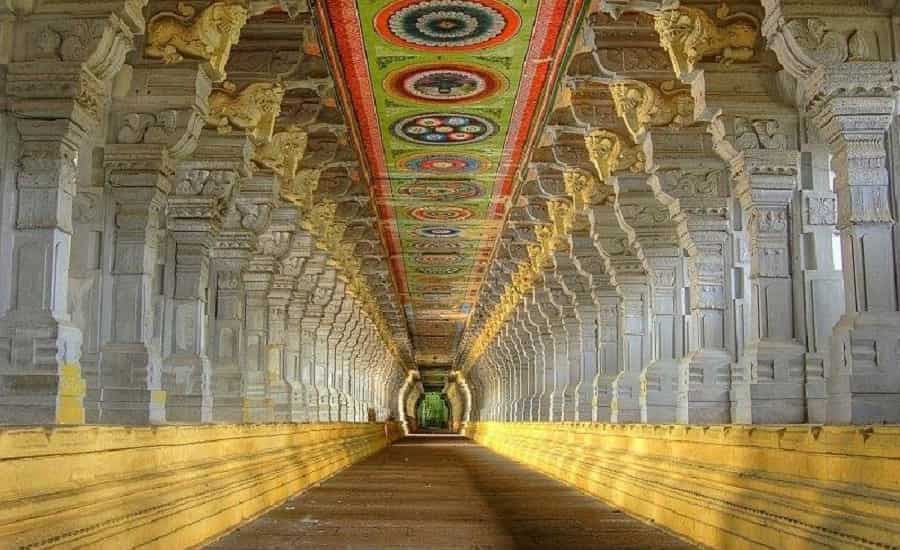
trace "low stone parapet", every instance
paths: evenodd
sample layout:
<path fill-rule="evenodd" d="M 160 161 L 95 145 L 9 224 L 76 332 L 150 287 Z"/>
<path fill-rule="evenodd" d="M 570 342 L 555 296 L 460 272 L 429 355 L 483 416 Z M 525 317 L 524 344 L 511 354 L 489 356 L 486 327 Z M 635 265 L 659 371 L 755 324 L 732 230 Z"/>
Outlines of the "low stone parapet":
<path fill-rule="evenodd" d="M 481 444 L 685 537 L 713 548 L 742 549 L 900 548 L 900 427 L 738 426 L 710 426 L 505 423 L 469 423 L 466 433 Z"/>
<path fill-rule="evenodd" d="M 0 547 L 14 549 L 66 548 L 123 549 L 135 547 L 169 549 L 198 547 L 285 500 L 289 497 L 385 447 L 401 433 L 394 423 L 352 424 L 284 424 L 129 427 L 97 426 L 0 428 Z"/>

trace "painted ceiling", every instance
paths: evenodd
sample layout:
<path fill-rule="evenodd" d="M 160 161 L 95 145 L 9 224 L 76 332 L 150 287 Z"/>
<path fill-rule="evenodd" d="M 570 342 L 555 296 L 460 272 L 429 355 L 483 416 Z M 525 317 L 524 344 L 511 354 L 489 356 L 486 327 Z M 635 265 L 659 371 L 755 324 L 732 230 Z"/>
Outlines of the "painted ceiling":
<path fill-rule="evenodd" d="M 585 0 L 320 0 L 317 14 L 342 103 L 354 121 L 355 139 L 378 212 L 381 231 L 390 256 L 391 268 L 399 298 L 403 304 L 419 367 L 451 366 L 506 216 L 507 204 L 536 138 L 579 19 Z"/>

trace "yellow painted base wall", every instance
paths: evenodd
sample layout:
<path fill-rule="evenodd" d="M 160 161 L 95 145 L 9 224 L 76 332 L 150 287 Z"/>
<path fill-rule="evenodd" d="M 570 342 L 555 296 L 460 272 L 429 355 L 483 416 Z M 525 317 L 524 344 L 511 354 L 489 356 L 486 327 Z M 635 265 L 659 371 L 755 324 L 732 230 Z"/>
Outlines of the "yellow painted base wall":
<path fill-rule="evenodd" d="M 633 425 L 508 423 L 469 423 L 466 434 L 491 449 L 706 546 L 719 549 L 753 549 L 900 548 L 900 427 L 725 426 L 707 427 Z"/>
<path fill-rule="evenodd" d="M 200 546 L 287 499 L 294 494 L 389 445 L 401 433 L 398 424 L 286 424 L 123 427 L 94 426 L 0 429 L 0 548 L 40 549 L 47 548 L 124 549 L 137 547 L 173 550 Z"/>

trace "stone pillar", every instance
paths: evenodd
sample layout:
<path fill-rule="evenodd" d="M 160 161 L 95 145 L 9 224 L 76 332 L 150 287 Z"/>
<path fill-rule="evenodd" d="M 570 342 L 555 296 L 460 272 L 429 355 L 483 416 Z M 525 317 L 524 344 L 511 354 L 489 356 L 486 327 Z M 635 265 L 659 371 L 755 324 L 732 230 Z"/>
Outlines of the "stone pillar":
<path fill-rule="evenodd" d="M 886 134 L 896 117 L 896 93 L 899 87 L 898 63 L 880 61 L 896 57 L 883 25 L 873 25 L 873 15 L 868 6 L 848 6 L 840 19 L 828 13 L 812 21 L 802 5 L 780 0 L 762 0 L 765 13 L 762 29 L 769 45 L 787 71 L 797 80 L 796 96 L 831 152 L 838 206 L 838 224 L 841 234 L 845 311 L 832 333 L 830 372 L 826 374 L 828 397 L 827 421 L 831 423 L 875 423 L 900 421 L 900 349 L 897 336 L 900 331 L 896 262 L 895 221 L 890 206 L 893 195 L 887 167 Z"/>
<path fill-rule="evenodd" d="M 111 86 L 144 23 L 140 9 L 132 10 L 124 0 L 95 5 L 41 5 L 40 17 L 29 14 L 36 6 L 27 1 L 5 8 L 19 18 L 7 29 L 9 59 L 4 72 L 6 107 L 11 116 L 3 131 L 9 146 L 4 170 L 9 173 L 4 194 L 10 202 L 2 219 L 4 272 L 0 281 L 10 294 L 0 300 L 0 422 L 22 424 L 84 423 L 85 382 L 81 364 L 82 332 L 70 320 L 69 275 L 73 231 L 72 216 L 79 162 L 83 149 L 91 144 L 106 114 Z"/>
<path fill-rule="evenodd" d="M 210 259 L 216 236 L 221 227 L 222 218 L 240 177 L 236 169 L 212 170 L 203 168 L 209 161 L 190 161 L 176 175 L 175 195 L 169 198 L 168 219 L 172 246 L 167 263 L 167 280 L 171 282 L 166 296 L 171 309 L 167 308 L 164 330 L 163 389 L 167 392 L 166 401 L 167 419 L 176 422 L 206 422 L 212 419 L 211 365 L 207 347 L 207 332 L 209 327 Z M 208 150 L 220 151 L 210 144 Z"/>
<path fill-rule="evenodd" d="M 613 290 L 608 291 L 595 291 L 595 299 L 598 305 L 598 320 L 599 338 L 598 361 L 598 373 L 593 385 L 594 407 L 594 422 L 611 422 L 611 404 L 613 397 L 613 383 L 618 375 L 620 366 L 618 341 L 619 337 L 619 298 Z"/>
<path fill-rule="evenodd" d="M 628 235 L 650 277 L 651 361 L 643 367 L 640 377 L 640 395 L 641 421 L 647 423 L 670 423 L 675 421 L 678 386 L 678 362 L 685 353 L 685 264 L 683 254 L 678 242 L 677 229 L 672 222 L 669 210 L 658 204 L 644 176 L 634 177 L 621 175 L 611 180 L 616 192 L 615 210 L 620 226 Z"/>
<path fill-rule="evenodd" d="M 806 146 L 801 158 L 801 191 L 795 197 L 792 213 L 795 240 L 793 250 L 797 252 L 795 256 L 794 281 L 795 293 L 802 296 L 802 327 L 806 344 L 805 358 L 807 421 L 811 423 L 825 423 L 827 419 L 827 403 L 826 372 L 830 372 L 831 356 L 830 346 L 832 330 L 844 311 L 844 289 L 841 268 L 840 246 L 834 246 L 837 238 L 837 198 L 831 187 L 830 154 L 825 145 Z"/>
<path fill-rule="evenodd" d="M 243 401 L 244 421 L 254 423 L 274 421 L 274 405 L 268 393 L 265 371 L 266 360 L 265 353 L 267 343 L 268 323 L 268 295 L 272 282 L 271 265 L 258 256 L 251 259 L 250 267 L 243 275 L 246 302 L 245 307 L 245 347 L 243 373 Z"/>
<path fill-rule="evenodd" d="M 650 293 L 644 276 L 622 275 L 616 274 L 617 289 L 621 298 L 618 313 L 619 320 L 618 341 L 619 372 L 612 386 L 613 393 L 610 405 L 611 415 L 610 420 L 614 423 L 635 423 L 641 421 L 640 393 L 641 373 L 644 365 L 650 363 L 650 337 L 649 333 Z"/>
<path fill-rule="evenodd" d="M 738 364 L 732 390 L 732 420 L 737 423 L 759 423 L 764 424 L 801 423 L 806 421 L 804 361 L 805 349 L 798 343 L 794 320 L 794 303 L 792 274 L 791 207 L 796 189 L 796 179 L 799 173 L 799 154 L 790 152 L 745 151 L 744 156 L 744 177 L 736 180 L 738 196 L 744 209 L 749 212 L 749 223 L 753 314 L 751 318 L 750 335 Z"/>
<path fill-rule="evenodd" d="M 292 400 L 291 389 L 288 383 L 289 371 L 289 365 L 287 361 L 287 309 L 294 283 L 293 277 L 282 275 L 276 275 L 269 290 L 268 297 L 268 330 L 266 348 L 266 374 L 268 393 L 272 401 L 274 412 L 274 421 L 281 422 L 293 420 L 291 408 Z"/>
<path fill-rule="evenodd" d="M 814 119 L 831 150 L 836 190 L 838 199 L 846 306 L 844 315 L 835 327 L 832 339 L 832 371 L 828 381 L 829 400 L 828 421 L 838 423 L 900 422 L 900 314 L 898 308 L 894 258 L 884 251 L 897 250 L 893 232 L 895 221 L 890 208 L 891 198 L 890 181 L 886 166 L 885 136 L 895 116 L 895 96 L 879 93 L 866 96 L 835 96 L 824 103 Z"/>
<path fill-rule="evenodd" d="M 108 179 L 112 188 L 111 199 L 114 235 L 108 242 L 113 248 L 109 290 L 111 301 L 109 324 L 109 338 L 102 350 L 98 423 L 144 424 L 150 422 L 160 423 L 165 421 L 165 394 L 161 389 L 162 362 L 161 349 L 161 318 L 163 305 L 159 289 L 163 287 L 162 274 L 157 271 L 159 250 L 164 244 L 163 216 L 173 171 L 155 155 L 148 163 L 157 167 L 156 171 L 130 171 L 128 164 L 135 162 L 136 152 L 117 151 L 113 146 L 108 146 L 106 158 L 107 165 L 119 168 L 111 170 Z"/>
<path fill-rule="evenodd" d="M 324 272 L 320 277 L 318 285 L 314 292 L 312 302 L 319 310 L 318 321 L 315 328 L 314 361 L 312 377 L 315 400 L 315 415 L 311 418 L 319 422 L 327 422 L 329 418 L 328 358 L 328 339 L 331 332 L 333 320 L 333 305 L 336 281 L 335 273 L 333 268 L 326 268 Z M 371 406 L 375 406 L 374 399 L 374 388 L 370 387 L 369 390 Z"/>
<path fill-rule="evenodd" d="M 538 294 L 536 288 L 531 290 L 531 295 L 526 297 L 529 320 L 534 328 L 534 334 L 537 338 L 537 344 L 536 348 L 539 353 L 539 366 L 538 370 L 541 390 L 538 401 L 537 420 L 542 421 L 551 421 L 551 395 L 554 389 L 554 374 L 555 352 L 548 323 L 540 308 Z"/>

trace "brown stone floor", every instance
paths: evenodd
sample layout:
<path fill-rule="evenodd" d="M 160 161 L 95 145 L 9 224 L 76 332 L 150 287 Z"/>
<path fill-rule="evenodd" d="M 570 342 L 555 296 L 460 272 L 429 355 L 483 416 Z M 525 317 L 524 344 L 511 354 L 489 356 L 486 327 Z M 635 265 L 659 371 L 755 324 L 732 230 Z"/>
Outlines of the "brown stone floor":
<path fill-rule="evenodd" d="M 551 549 L 682 550 L 694 547 L 564 485 L 498 455 L 463 438 L 442 436 L 409 437 L 383 452 L 344 471 L 209 546 L 207 550 L 358 549 Z"/>

